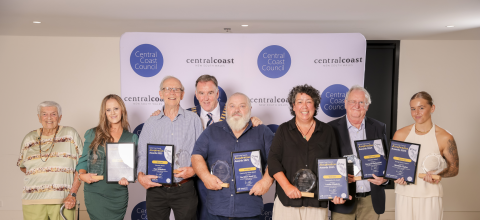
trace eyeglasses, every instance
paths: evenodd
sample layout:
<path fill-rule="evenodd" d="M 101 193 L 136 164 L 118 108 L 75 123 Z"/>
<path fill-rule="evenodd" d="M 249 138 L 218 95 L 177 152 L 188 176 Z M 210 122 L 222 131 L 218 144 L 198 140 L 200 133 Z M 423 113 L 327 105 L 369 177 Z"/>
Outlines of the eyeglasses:
<path fill-rule="evenodd" d="M 347 101 L 349 105 L 355 105 L 359 104 L 361 108 L 362 107 L 365 106 L 365 102 L 361 101 L 358 102 L 354 100 L 349 100 Z"/>
<path fill-rule="evenodd" d="M 177 88 L 165 87 L 161 90 L 163 91 L 169 93 L 167 92 L 171 92 L 173 91 L 175 93 L 180 93 L 184 90 L 180 88 Z"/>

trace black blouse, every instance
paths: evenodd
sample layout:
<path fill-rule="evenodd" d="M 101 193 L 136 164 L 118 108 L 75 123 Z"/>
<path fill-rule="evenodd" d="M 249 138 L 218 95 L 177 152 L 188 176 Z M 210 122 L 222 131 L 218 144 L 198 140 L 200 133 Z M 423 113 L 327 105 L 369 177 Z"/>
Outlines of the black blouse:
<path fill-rule="evenodd" d="M 315 129 L 309 141 L 305 140 L 295 124 L 295 117 L 289 121 L 281 124 L 277 130 L 271 146 L 268 161 L 269 174 L 273 177 L 277 172 L 283 172 L 289 181 L 293 184 L 293 179 L 296 172 L 301 169 L 309 169 L 317 175 L 316 158 L 337 158 L 339 157 L 333 129 L 328 125 L 314 118 L 316 122 Z M 326 208 L 329 202 L 323 201 L 318 201 L 318 190 L 316 186 L 310 191 L 315 193 L 314 198 L 303 197 L 299 199 L 290 199 L 285 193 L 277 181 L 276 186 L 276 193 L 284 206 L 299 207 L 305 206 L 312 207 L 321 207 Z"/>

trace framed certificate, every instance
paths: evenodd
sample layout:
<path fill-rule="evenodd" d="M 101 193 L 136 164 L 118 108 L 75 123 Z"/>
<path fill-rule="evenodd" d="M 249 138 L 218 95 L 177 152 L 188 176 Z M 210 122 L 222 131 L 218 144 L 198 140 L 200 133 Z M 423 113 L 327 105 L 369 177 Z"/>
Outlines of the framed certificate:
<path fill-rule="evenodd" d="M 390 150 L 386 169 L 385 178 L 389 179 L 396 180 L 403 177 L 406 182 L 414 184 L 416 180 L 416 173 L 417 167 L 420 148 L 420 144 L 397 141 L 392 140 L 390 144 Z"/>
<path fill-rule="evenodd" d="M 318 200 L 323 201 L 332 200 L 336 196 L 344 199 L 349 200 L 348 180 L 347 171 L 347 158 L 331 158 L 329 159 L 317 159 L 317 166 L 318 170 L 317 174 L 318 178 Z"/>
<path fill-rule="evenodd" d="M 358 157 L 360 160 L 361 170 L 361 175 L 362 179 L 374 179 L 373 174 L 379 177 L 383 177 L 385 175 L 385 171 L 387 162 L 386 158 L 384 145 L 382 139 L 376 139 L 374 140 L 367 140 L 355 141 L 355 146 Z"/>
<path fill-rule="evenodd" d="M 152 182 L 156 182 L 156 183 L 169 185 L 173 183 L 173 169 L 174 159 L 173 155 L 174 149 L 174 145 L 158 144 L 147 144 L 147 175 L 155 175 L 159 178 L 155 179 L 152 179 Z"/>
<path fill-rule="evenodd" d="M 235 193 L 248 193 L 251 189 L 263 176 L 262 158 L 260 150 L 254 150 L 252 151 L 232 152 L 232 163 L 234 172 L 235 188 Z"/>
<path fill-rule="evenodd" d="M 128 143 L 106 143 L 106 180 L 108 183 L 113 182 L 119 182 L 122 178 L 126 178 L 129 182 L 133 183 L 135 181 L 136 173 L 136 165 L 135 167 L 136 150 L 135 143 L 132 142 Z"/>

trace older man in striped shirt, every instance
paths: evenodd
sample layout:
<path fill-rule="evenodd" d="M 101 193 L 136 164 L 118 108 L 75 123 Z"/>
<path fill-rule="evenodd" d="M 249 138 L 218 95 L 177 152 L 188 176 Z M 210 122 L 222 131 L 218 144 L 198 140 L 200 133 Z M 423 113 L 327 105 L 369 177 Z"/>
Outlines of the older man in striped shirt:
<path fill-rule="evenodd" d="M 180 171 L 180 173 L 175 174 L 174 184 L 163 186 L 150 180 L 158 178 L 153 175 L 146 175 L 146 156 L 148 143 L 167 144 L 175 145 L 175 155 L 185 153 L 192 154 L 195 142 L 202 132 L 203 129 L 201 121 L 197 114 L 187 111 L 180 107 L 180 102 L 183 98 L 184 94 L 184 88 L 180 81 L 176 77 L 168 76 L 161 81 L 159 95 L 165 102 L 164 108 L 159 115 L 151 117 L 145 122 L 138 144 L 138 180 L 143 187 L 147 190 L 147 215 L 150 220 L 163 219 L 168 219 L 172 209 L 176 220 L 190 220 L 195 219 L 198 200 L 193 181 L 190 180 L 195 173 L 189 160 L 187 167 L 181 167 L 176 163 L 173 168 Z"/>

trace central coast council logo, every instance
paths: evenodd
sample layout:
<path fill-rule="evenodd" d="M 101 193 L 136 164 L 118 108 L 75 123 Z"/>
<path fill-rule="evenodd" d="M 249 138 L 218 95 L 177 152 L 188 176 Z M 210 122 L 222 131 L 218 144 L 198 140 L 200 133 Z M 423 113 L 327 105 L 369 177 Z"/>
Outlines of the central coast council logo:
<path fill-rule="evenodd" d="M 131 220 L 148 220 L 147 216 L 146 201 L 143 201 L 139 203 L 133 208 L 131 215 Z"/>
<path fill-rule="evenodd" d="M 348 89 L 346 86 L 339 84 L 335 84 L 326 88 L 322 93 L 320 106 L 323 112 L 327 115 L 331 117 L 339 117 L 345 115 L 346 113 L 344 102 L 347 91 L 348 93 Z"/>
<path fill-rule="evenodd" d="M 133 70 L 139 75 L 143 77 L 151 77 L 157 75 L 163 67 L 164 60 L 163 62 L 163 56 L 159 49 L 153 45 L 149 44 L 143 44 L 136 47 L 132 52 L 130 58 L 130 63 Z"/>
<path fill-rule="evenodd" d="M 221 102 L 225 102 L 226 104 L 227 98 L 225 91 L 219 86 L 218 85 L 219 93 L 218 101 L 219 103 Z M 198 100 L 194 94 L 194 105 L 196 106 L 200 105 L 199 101 Z"/>
<path fill-rule="evenodd" d="M 144 123 L 142 123 L 138 125 L 134 130 L 133 134 L 137 134 L 137 135 L 139 138 L 144 125 Z"/>
<path fill-rule="evenodd" d="M 258 67 L 261 73 L 267 77 L 272 78 L 278 78 L 283 76 L 289 71 L 291 64 L 291 58 L 289 52 L 284 48 L 280 46 L 276 45 L 272 45 L 263 49 L 260 53 L 257 60 Z"/>

